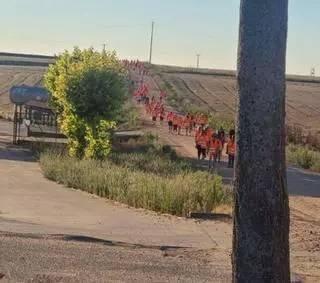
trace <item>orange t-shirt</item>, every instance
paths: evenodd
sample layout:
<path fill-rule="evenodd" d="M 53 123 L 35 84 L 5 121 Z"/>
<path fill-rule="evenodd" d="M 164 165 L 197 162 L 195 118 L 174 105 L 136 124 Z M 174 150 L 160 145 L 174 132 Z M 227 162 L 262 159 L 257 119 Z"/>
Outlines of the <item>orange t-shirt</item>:
<path fill-rule="evenodd" d="M 212 139 L 213 131 L 210 127 L 208 130 L 207 128 L 207 135 L 209 140 L 211 140 Z"/>
<path fill-rule="evenodd" d="M 198 146 L 199 144 L 201 148 L 205 149 L 207 148 L 208 138 L 206 135 L 200 135 L 197 140 L 198 144 Z"/>
<path fill-rule="evenodd" d="M 205 122 L 205 115 L 204 117 L 203 115 L 199 117 L 199 124 L 205 124 L 206 120 Z"/>
<path fill-rule="evenodd" d="M 190 124 L 190 119 L 186 118 L 184 120 L 184 126 L 187 128 L 189 128 Z"/>
<path fill-rule="evenodd" d="M 198 129 L 195 134 L 195 138 L 196 142 L 198 139 L 201 134 L 201 133 Z"/>
<path fill-rule="evenodd" d="M 209 150 L 213 152 L 216 152 L 221 150 L 222 144 L 221 146 L 221 141 L 218 139 L 213 140 L 215 141 L 211 140 L 209 143 Z"/>
<path fill-rule="evenodd" d="M 227 145 L 228 156 L 229 155 L 234 156 L 235 154 L 235 149 L 236 145 L 235 141 L 230 140 Z"/>
<path fill-rule="evenodd" d="M 179 118 L 175 117 L 173 119 L 173 125 L 178 125 L 178 119 Z"/>

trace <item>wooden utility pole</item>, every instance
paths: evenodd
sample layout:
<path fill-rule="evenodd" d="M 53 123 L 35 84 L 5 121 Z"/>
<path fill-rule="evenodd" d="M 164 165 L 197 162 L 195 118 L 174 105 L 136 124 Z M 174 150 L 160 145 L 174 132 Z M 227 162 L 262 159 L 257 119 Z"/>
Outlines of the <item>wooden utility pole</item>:
<path fill-rule="evenodd" d="M 152 57 L 153 47 L 153 43 L 154 27 L 154 21 L 152 21 L 151 34 L 150 45 L 149 60 L 150 65 L 152 62 Z"/>
<path fill-rule="evenodd" d="M 200 54 L 197 54 L 197 69 L 199 69 L 200 58 Z"/>
<path fill-rule="evenodd" d="M 241 0 L 240 15 L 237 80 L 238 86 L 236 135 L 237 147 L 235 168 L 234 212 L 233 229 L 233 282 L 242 283 L 255 282 L 290 283 L 289 248 L 289 212 L 285 157 L 285 94 L 286 84 L 285 75 L 288 11 L 288 0 Z"/>

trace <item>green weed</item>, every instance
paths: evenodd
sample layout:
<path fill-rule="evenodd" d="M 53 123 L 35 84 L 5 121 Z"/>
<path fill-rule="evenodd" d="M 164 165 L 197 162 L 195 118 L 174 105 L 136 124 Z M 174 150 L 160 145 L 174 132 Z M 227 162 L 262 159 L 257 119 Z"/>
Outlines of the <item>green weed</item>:
<path fill-rule="evenodd" d="M 305 169 L 310 169 L 317 172 L 320 172 L 320 153 L 298 145 L 289 144 L 286 148 L 287 163 L 291 164 L 296 165 Z"/>

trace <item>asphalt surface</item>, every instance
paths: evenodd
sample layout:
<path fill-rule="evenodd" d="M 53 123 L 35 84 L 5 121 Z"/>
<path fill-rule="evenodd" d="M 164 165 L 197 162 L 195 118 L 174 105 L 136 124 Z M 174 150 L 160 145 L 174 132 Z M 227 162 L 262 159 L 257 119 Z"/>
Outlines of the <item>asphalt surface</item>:
<path fill-rule="evenodd" d="M 84 241 L 72 239 L 67 239 L 63 236 L 42 236 L 21 234 L 17 235 L 0 232 L 0 271 L 6 275 L 1 282 L 40 282 L 45 283 L 52 282 L 231 282 L 230 268 L 226 263 L 229 256 L 227 253 L 210 250 L 205 251 L 189 249 L 164 249 L 128 246 L 114 244 L 107 242 Z"/>

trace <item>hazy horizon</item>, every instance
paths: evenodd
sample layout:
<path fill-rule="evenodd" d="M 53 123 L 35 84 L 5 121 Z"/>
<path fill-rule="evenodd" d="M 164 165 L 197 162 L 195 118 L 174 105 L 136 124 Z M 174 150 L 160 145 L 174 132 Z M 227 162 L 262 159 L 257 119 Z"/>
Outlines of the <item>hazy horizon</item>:
<path fill-rule="evenodd" d="M 36 0 L 26 2 L 22 0 L 12 0 L 2 3 L 0 22 L 0 31 L 3 36 L 0 45 L 0 51 L 33 54 L 53 55 L 58 54 L 65 49 L 71 49 L 76 45 L 82 48 L 92 47 L 101 50 L 103 44 L 107 44 L 107 49 L 116 51 L 121 58 L 148 60 L 151 28 L 151 21 L 155 20 L 153 63 L 157 64 L 187 67 L 196 67 L 196 55 L 200 54 L 200 68 L 231 70 L 236 70 L 239 11 L 240 0 L 217 1 L 207 0 L 200 1 L 194 0 L 174 1 L 138 0 L 134 1 L 124 0 L 92 0 L 90 3 L 84 0 L 75 1 L 51 0 L 46 1 Z M 320 57 L 317 52 L 320 48 L 320 38 L 315 36 L 320 19 L 316 14 L 320 9 L 320 1 L 312 0 L 290 0 L 289 5 L 289 22 L 287 64 L 287 74 L 309 75 L 312 67 L 320 71 Z"/>

